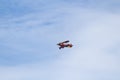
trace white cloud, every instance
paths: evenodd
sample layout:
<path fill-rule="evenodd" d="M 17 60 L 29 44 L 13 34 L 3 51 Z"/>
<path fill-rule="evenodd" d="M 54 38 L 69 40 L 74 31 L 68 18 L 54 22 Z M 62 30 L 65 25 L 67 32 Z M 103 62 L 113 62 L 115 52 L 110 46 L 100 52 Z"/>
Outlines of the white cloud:
<path fill-rule="evenodd" d="M 39 79 L 46 80 L 97 80 L 118 80 L 120 79 L 119 75 L 120 71 L 120 62 L 119 64 L 120 59 L 120 55 L 116 55 L 116 52 L 110 53 L 109 54 L 109 49 L 115 49 L 117 46 L 116 45 L 120 43 L 120 39 L 119 35 L 120 25 L 119 20 L 120 22 L 120 15 L 116 14 L 113 14 L 105 12 L 97 12 L 96 10 L 92 9 L 90 10 L 78 7 L 75 7 L 69 6 L 65 8 L 60 8 L 61 11 L 56 12 L 58 15 L 58 13 L 63 11 L 64 13 L 64 18 L 58 18 L 58 20 L 57 24 L 52 26 L 52 28 L 42 28 L 33 29 L 27 32 L 28 31 L 18 32 L 13 32 L 18 34 L 13 34 L 20 36 L 16 39 L 16 43 L 18 41 L 19 43 L 18 39 L 23 39 L 27 40 L 30 39 L 30 42 L 37 43 L 39 42 L 39 40 L 43 42 L 44 43 L 49 43 L 49 39 L 51 43 L 52 43 L 59 40 L 70 39 L 70 40 L 74 45 L 74 47 L 70 49 L 64 49 L 59 51 L 55 50 L 55 52 L 53 51 L 55 53 L 50 53 L 50 51 L 49 51 L 45 54 L 59 54 L 55 56 L 58 57 L 54 60 L 56 61 L 47 61 L 43 63 L 39 62 L 29 64 L 25 64 L 8 67 L 0 67 L 0 75 L 2 75 L 2 77 L 0 77 L 1 80 L 26 80 L 41 80 Z M 39 17 L 38 20 L 35 20 L 35 24 L 32 24 L 28 20 L 27 25 L 25 20 L 25 26 L 29 26 L 30 24 L 34 26 L 36 24 L 39 23 Z M 24 47 L 26 50 L 26 45 L 28 49 L 33 49 L 28 47 L 29 46 L 28 44 L 24 44 L 25 42 L 22 43 L 25 45 L 21 45 L 19 49 L 24 50 Z M 42 41 L 41 38 L 44 38 L 45 36 L 46 42 Z M 44 18 L 46 23 L 47 18 L 48 17 Z M 33 52 L 33 54 L 36 50 L 34 48 Z M 39 53 L 39 49 L 37 49 L 38 53 Z M 41 34 L 41 29 L 42 29 L 42 33 Z M 35 48 L 39 48 L 37 47 L 33 47 Z M 40 33 L 40 38 L 39 37 L 38 39 Z M 15 44 L 14 49 L 16 46 Z M 50 13 L 53 14 L 52 17 L 54 13 Z M 52 19 L 51 17 L 50 20 Z M 48 35 L 46 36 L 43 35 Z M 118 51 L 120 54 L 119 50 Z"/>

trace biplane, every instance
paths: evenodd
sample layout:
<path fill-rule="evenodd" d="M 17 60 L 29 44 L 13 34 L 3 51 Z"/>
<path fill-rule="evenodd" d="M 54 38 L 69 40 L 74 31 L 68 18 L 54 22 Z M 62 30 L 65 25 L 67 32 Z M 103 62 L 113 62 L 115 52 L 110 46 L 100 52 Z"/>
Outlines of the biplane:
<path fill-rule="evenodd" d="M 70 48 L 74 46 L 68 42 L 70 41 L 68 40 L 61 42 L 57 44 L 59 47 L 59 49 L 67 47 Z"/>

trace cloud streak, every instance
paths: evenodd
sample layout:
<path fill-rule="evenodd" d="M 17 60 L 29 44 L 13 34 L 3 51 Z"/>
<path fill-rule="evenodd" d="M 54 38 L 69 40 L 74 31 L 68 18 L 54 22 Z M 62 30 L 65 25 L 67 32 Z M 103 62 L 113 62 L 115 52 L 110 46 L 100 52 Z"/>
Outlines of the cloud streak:
<path fill-rule="evenodd" d="M 3 80 L 38 80 L 42 79 L 43 80 L 81 80 L 108 80 L 106 79 L 113 80 L 119 80 L 120 78 L 119 76 L 120 72 L 120 65 L 119 61 L 120 53 L 119 49 L 120 43 L 120 39 L 119 35 L 120 25 L 119 20 L 120 22 L 120 15 L 117 13 L 111 13 L 107 11 L 102 11 L 102 12 L 97 9 L 93 8 L 84 8 L 77 5 L 71 5 L 71 3 L 63 2 L 59 4 L 54 5 L 54 8 L 49 9 L 45 10 L 42 12 L 38 10 L 37 12 L 31 13 L 22 17 L 13 18 L 9 20 L 1 22 L 0 27 L 0 45 L 1 49 L 0 56 L 1 56 L 0 61 L 0 79 Z M 74 48 L 68 49 L 58 50 L 56 43 L 63 40 L 67 40 L 65 39 L 70 39 L 70 41 L 74 44 Z M 62 6 L 62 8 L 60 4 L 64 5 Z M 29 2 L 25 2 L 26 4 Z"/>

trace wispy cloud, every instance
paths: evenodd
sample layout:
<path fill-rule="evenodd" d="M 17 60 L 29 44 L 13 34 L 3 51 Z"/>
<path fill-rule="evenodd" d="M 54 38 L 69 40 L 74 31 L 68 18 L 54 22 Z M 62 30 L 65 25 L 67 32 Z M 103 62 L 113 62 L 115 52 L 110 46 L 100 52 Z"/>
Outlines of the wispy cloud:
<path fill-rule="evenodd" d="M 114 13 L 107 11 L 108 9 L 100 11 L 98 8 L 90 8 L 78 6 L 77 3 L 80 1 L 74 1 L 76 5 L 72 5 L 69 1 L 66 0 L 57 2 L 58 1 L 38 1 L 34 2 L 32 0 L 28 1 L 22 1 L 19 3 L 33 9 L 33 11 L 24 15 L 10 18 L 6 17 L 1 19 L 2 21 L 0 24 L 0 79 L 3 80 L 40 80 L 40 79 L 45 80 L 82 80 L 108 80 L 106 79 L 113 80 L 119 80 L 120 68 L 120 62 L 119 64 L 120 58 L 120 48 L 119 50 L 120 42 L 120 36 L 119 38 L 120 30 L 120 17 L 119 13 Z M 70 49 L 59 50 L 56 45 L 59 41 L 65 40 L 70 39 L 74 46 Z M 82 3 L 86 4 L 89 4 L 98 7 L 97 5 L 94 5 L 94 3 L 102 4 L 104 1 L 100 3 L 93 0 L 89 0 Z M 39 7 L 39 3 L 43 4 L 47 8 Z M 112 0 L 108 3 L 107 0 L 104 2 L 110 4 L 113 2 Z M 33 3 L 33 6 L 29 5 Z M 107 4 L 105 7 L 109 7 Z M 16 2 L 20 2 L 18 1 L 16 0 Z"/>

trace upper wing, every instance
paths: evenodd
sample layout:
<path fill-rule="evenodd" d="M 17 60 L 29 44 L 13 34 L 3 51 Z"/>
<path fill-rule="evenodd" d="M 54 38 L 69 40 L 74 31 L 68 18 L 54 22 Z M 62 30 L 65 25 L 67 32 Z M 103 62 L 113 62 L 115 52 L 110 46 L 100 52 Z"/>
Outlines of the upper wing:
<path fill-rule="evenodd" d="M 70 40 L 66 40 L 66 41 L 60 43 L 68 43 L 69 41 Z"/>
<path fill-rule="evenodd" d="M 56 45 L 58 45 L 62 44 L 67 43 L 70 41 L 68 40 L 61 42 Z"/>

